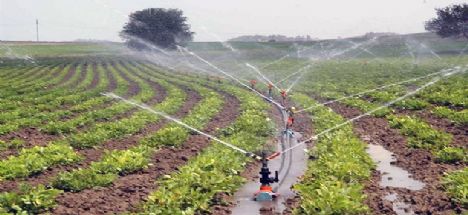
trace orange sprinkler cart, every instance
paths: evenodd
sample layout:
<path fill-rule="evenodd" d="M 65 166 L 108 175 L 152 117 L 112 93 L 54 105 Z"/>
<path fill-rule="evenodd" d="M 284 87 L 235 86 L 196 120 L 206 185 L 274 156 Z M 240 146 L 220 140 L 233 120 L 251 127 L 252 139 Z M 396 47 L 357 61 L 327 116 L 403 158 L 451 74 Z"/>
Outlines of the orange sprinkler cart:
<path fill-rule="evenodd" d="M 287 93 L 284 89 L 280 91 L 280 92 L 282 99 L 282 105 L 285 106 L 287 95 Z"/>
<path fill-rule="evenodd" d="M 291 129 L 294 123 L 294 114 L 296 109 L 294 108 L 296 107 L 292 107 L 287 110 L 288 116 L 286 125 L 286 129 Z"/>
<path fill-rule="evenodd" d="M 255 86 L 257 82 L 255 79 L 252 79 L 250 82 L 252 90 L 253 89 L 255 89 Z"/>
<path fill-rule="evenodd" d="M 273 85 L 270 81 L 270 84 L 269 82 L 267 86 L 268 88 L 268 94 L 269 98 L 272 98 L 272 91 Z"/>
<path fill-rule="evenodd" d="M 279 182 L 278 175 L 278 171 L 275 171 L 275 177 L 273 178 L 269 177 L 271 173 L 268 167 L 268 161 L 266 157 L 265 153 L 263 153 L 262 158 L 262 167 L 260 172 L 259 173 L 261 177 L 260 176 L 260 181 L 261 185 L 259 191 L 257 191 L 254 195 L 255 202 L 256 201 L 271 201 L 279 195 L 273 191 L 271 186 L 270 185 L 271 183 L 275 183 Z"/>

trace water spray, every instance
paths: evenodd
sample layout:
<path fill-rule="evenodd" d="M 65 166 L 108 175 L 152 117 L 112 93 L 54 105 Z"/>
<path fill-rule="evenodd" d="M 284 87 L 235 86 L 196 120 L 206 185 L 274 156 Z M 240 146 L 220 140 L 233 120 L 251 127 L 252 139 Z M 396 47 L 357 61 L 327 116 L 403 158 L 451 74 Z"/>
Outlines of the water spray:
<path fill-rule="evenodd" d="M 282 105 L 272 99 L 271 99 L 257 91 L 258 90 L 253 89 L 249 86 L 242 82 L 241 81 L 230 74 L 224 71 L 211 63 L 203 58 L 199 56 L 193 52 L 190 51 L 185 48 L 181 47 L 181 49 L 203 62 L 217 71 L 225 75 L 234 80 L 243 86 L 254 92 L 261 97 L 267 100 L 280 107 L 284 107 Z"/>
<path fill-rule="evenodd" d="M 217 142 L 222 144 L 247 156 L 247 157 L 251 157 L 256 159 L 260 161 L 261 157 L 251 152 L 249 152 L 234 145 L 230 143 L 228 143 L 216 137 L 201 131 L 188 125 L 180 120 L 167 114 L 153 109 L 147 105 L 146 104 L 138 103 L 134 101 L 126 99 L 113 93 L 108 92 L 110 93 L 101 93 L 101 95 L 111 98 L 120 100 L 124 102 L 133 106 L 135 106 L 152 113 L 163 117 L 176 123 L 190 130 L 214 140 Z"/>
<path fill-rule="evenodd" d="M 330 132 L 340 128 L 343 126 L 353 122 L 359 119 L 369 115 L 382 109 L 392 105 L 409 97 L 412 96 L 417 93 L 421 90 L 426 88 L 436 83 L 444 78 L 458 73 L 462 73 L 466 71 L 466 69 L 462 71 L 461 70 L 457 70 L 450 72 L 446 73 L 439 77 L 436 77 L 431 81 L 425 84 L 417 89 L 410 92 L 400 97 L 399 97 L 392 101 L 388 102 L 383 105 L 376 108 L 360 115 L 350 119 L 344 122 L 327 129 L 315 135 L 314 135 L 308 139 L 298 143 L 296 145 L 279 152 L 274 153 L 271 157 L 274 155 L 274 157 L 273 158 L 292 150 L 302 145 L 311 141 L 316 140 L 320 137 Z"/>
<path fill-rule="evenodd" d="M 421 76 L 414 78 L 391 84 L 383 86 L 368 90 L 357 93 L 342 97 L 337 99 L 322 103 L 311 106 L 297 111 L 297 113 L 303 112 L 317 107 L 333 103 L 347 99 L 363 95 L 369 93 L 379 90 L 394 86 L 401 85 L 403 84 L 413 82 L 422 79 L 432 76 L 449 72 L 453 69 L 445 69 L 438 72 L 431 73 L 427 75 Z M 455 67 L 454 69 L 458 69 L 460 68 Z"/>
<path fill-rule="evenodd" d="M 281 90 L 269 79 L 261 72 L 260 71 L 259 69 L 252 65 L 248 63 L 245 63 L 245 65 L 253 70 L 257 73 L 266 81 L 270 84 L 271 84 L 279 91 Z"/>

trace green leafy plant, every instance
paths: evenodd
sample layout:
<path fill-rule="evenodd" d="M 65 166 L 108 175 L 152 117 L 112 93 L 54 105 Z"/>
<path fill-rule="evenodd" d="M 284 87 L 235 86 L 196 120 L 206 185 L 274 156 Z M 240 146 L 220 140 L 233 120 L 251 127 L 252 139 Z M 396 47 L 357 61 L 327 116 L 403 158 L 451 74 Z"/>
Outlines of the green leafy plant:
<path fill-rule="evenodd" d="M 464 168 L 464 169 L 457 171 L 446 173 L 442 180 L 443 185 L 446 191 L 455 202 L 458 202 L 463 205 L 464 208 L 468 207 L 468 168 Z"/>
<path fill-rule="evenodd" d="M 464 148 L 450 147 L 446 147 L 436 153 L 436 157 L 438 161 L 446 163 L 466 162 L 468 162 L 468 157 L 467 152 Z"/>
<path fill-rule="evenodd" d="M 20 185 L 20 191 L 16 193 L 11 192 L 9 193 L 5 192 L 0 194 L 0 204 L 3 209 L 8 213 L 21 214 L 38 214 L 44 212 L 49 209 L 53 208 L 55 205 L 55 199 L 62 191 L 54 189 L 47 189 L 42 185 L 33 188 L 28 185 Z"/>

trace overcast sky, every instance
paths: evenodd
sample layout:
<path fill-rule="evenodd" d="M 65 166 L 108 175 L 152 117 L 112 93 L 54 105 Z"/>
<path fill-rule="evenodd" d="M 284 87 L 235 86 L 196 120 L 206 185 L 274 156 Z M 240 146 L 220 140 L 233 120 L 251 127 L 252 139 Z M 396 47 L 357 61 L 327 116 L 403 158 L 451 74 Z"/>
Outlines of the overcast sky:
<path fill-rule="evenodd" d="M 281 34 L 289 36 L 304 35 L 320 38 L 330 38 L 355 36 L 370 32 L 383 32 L 412 33 L 424 31 L 423 22 L 435 16 L 434 8 L 465 2 L 467 0 L 0 0 L 0 40 L 36 40 L 35 18 L 39 19 L 39 34 L 40 40 L 54 41 L 66 41 L 78 39 L 93 39 L 119 41 L 118 33 L 127 20 L 127 15 L 133 11 L 150 7 L 173 8 L 178 8 L 184 11 L 192 28 L 196 32 L 195 41 L 212 41 L 225 40 L 242 35 L 261 34 L 265 35 L 274 34 Z"/>

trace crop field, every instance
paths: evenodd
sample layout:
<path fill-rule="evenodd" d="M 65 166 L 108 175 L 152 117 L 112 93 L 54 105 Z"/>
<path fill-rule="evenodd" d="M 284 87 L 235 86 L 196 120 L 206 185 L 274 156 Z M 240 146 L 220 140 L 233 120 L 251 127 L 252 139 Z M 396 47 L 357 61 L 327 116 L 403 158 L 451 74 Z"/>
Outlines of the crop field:
<path fill-rule="evenodd" d="M 283 208 L 264 206 L 251 214 L 394 214 L 460 214 L 468 212 L 468 55 L 464 54 L 466 42 L 431 39 L 424 39 L 427 49 L 415 48 L 417 44 L 405 44 L 396 39 L 383 39 L 373 44 L 367 40 L 325 41 L 318 43 L 194 43 L 168 57 L 161 54 L 144 56 L 127 50 L 121 44 L 67 43 L 62 44 L 4 43 L 0 60 L 0 214 L 244 214 L 235 209 L 242 206 L 241 190 L 249 183 L 258 181 L 259 162 L 239 152 L 246 151 L 259 155 L 262 151 L 275 152 L 276 137 L 282 132 L 282 113 L 274 104 L 297 107 L 293 132 L 302 134 L 290 149 L 306 157 L 301 171 L 297 162 L 289 164 L 292 172 L 296 168 L 300 177 L 284 175 L 295 179 L 289 189 L 295 194 L 284 197 Z M 274 82 L 273 101 L 268 101 L 268 81 Z M 288 99 L 282 102 L 278 90 L 288 90 Z M 252 89 L 249 82 L 252 78 L 259 81 Z M 294 149 L 303 144 L 303 149 Z"/>

